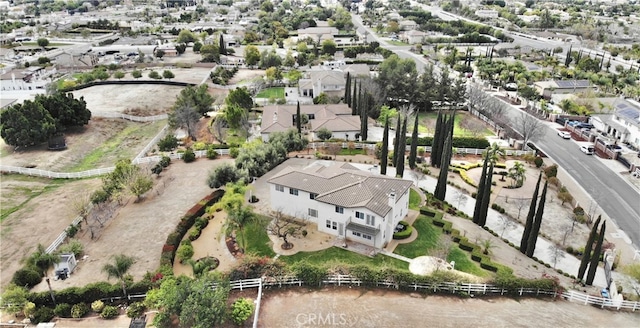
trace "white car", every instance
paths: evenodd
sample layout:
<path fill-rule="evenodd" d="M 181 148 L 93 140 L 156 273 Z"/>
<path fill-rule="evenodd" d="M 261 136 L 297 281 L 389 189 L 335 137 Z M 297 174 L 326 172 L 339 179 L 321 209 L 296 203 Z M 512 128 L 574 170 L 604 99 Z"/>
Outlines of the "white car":
<path fill-rule="evenodd" d="M 557 135 L 564 139 L 571 139 L 571 133 L 568 131 L 558 131 Z"/>

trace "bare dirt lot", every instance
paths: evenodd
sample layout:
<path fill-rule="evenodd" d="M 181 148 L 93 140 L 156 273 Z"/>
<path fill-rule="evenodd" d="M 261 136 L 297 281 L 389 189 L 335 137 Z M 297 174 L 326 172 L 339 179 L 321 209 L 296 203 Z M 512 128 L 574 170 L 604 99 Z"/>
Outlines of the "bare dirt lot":
<path fill-rule="evenodd" d="M 485 298 L 479 299 L 436 296 L 427 296 L 417 293 L 408 294 L 393 291 L 340 288 L 328 288 L 320 290 L 272 290 L 265 292 L 260 310 L 259 327 L 422 327 L 637 327 L 640 323 L 640 316 L 636 313 L 614 312 L 559 300 L 555 301 L 549 300 L 497 298 Z"/>
<path fill-rule="evenodd" d="M 160 85 L 104 85 L 92 87 L 72 92 L 76 98 L 83 97 L 87 104 L 87 108 L 92 111 L 111 112 L 111 111 L 122 112 L 135 109 L 149 109 L 154 114 L 165 113 L 172 106 L 183 87 Z"/>

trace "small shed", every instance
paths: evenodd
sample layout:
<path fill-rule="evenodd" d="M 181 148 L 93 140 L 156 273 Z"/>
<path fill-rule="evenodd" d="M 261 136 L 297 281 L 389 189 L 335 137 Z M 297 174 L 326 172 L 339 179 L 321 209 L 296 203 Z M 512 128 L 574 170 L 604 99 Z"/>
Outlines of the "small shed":
<path fill-rule="evenodd" d="M 68 278 L 69 274 L 73 272 L 73 271 L 77 265 L 77 263 L 74 253 L 68 254 L 60 254 L 60 261 L 54 265 L 55 277 L 62 280 Z"/>

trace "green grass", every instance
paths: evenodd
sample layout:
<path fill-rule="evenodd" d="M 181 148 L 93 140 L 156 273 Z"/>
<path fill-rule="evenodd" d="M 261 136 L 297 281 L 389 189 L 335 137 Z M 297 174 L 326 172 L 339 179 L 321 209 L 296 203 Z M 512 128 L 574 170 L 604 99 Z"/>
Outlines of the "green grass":
<path fill-rule="evenodd" d="M 225 137 L 225 142 L 232 147 L 236 146 L 240 146 L 244 144 L 246 142 L 248 135 L 247 136 L 247 131 L 241 130 L 229 129 Z"/>
<path fill-rule="evenodd" d="M 370 265 L 377 268 L 384 267 L 391 267 L 403 270 L 408 270 L 408 263 L 403 261 L 379 254 L 372 258 L 362 255 L 337 247 L 331 247 L 324 250 L 312 252 L 300 252 L 290 256 L 282 256 L 279 258 L 286 263 L 291 264 L 301 261 L 306 261 L 307 263 L 324 266 L 334 264 L 361 264 Z"/>
<path fill-rule="evenodd" d="M 409 209 L 415 210 L 419 210 L 421 201 L 421 198 L 418 192 L 413 189 L 410 189 L 409 202 Z"/>
<path fill-rule="evenodd" d="M 413 224 L 414 230 L 415 228 L 418 233 L 417 239 L 410 243 L 398 245 L 394 251 L 394 253 L 410 258 L 414 258 L 427 255 L 430 249 L 435 248 L 442 231 L 429 222 L 426 216 L 420 215 Z M 437 213 L 441 216 L 443 214 Z"/>
<path fill-rule="evenodd" d="M 104 142 L 84 157 L 81 162 L 70 168 L 69 171 L 76 172 L 88 170 L 97 168 L 101 165 L 113 165 L 115 160 L 110 163 L 102 163 L 103 159 L 107 157 L 118 159 L 133 159 L 146 144 L 141 144 L 139 148 L 134 149 L 130 147 L 123 146 L 126 140 L 142 140 L 146 142 L 150 141 L 160 130 L 166 124 L 166 120 L 159 121 L 145 124 L 141 123 L 131 123 L 125 128 Z"/>
<path fill-rule="evenodd" d="M 66 43 L 54 43 L 51 42 L 45 47 L 48 48 L 54 47 L 67 46 L 72 44 Z M 37 42 L 22 42 L 22 45 L 25 46 L 38 46 Z"/>
<path fill-rule="evenodd" d="M 471 260 L 469 253 L 462 250 L 455 245 L 450 252 L 447 258 L 447 262 L 455 261 L 455 269 L 464 272 L 475 275 L 481 277 L 486 277 L 490 275 L 488 272 L 480 267 L 479 264 Z"/>
<path fill-rule="evenodd" d="M 351 150 L 347 148 L 342 148 L 338 154 L 339 155 L 344 156 L 357 155 L 362 154 L 366 154 L 366 150 L 362 149 L 353 149 Z"/>
<path fill-rule="evenodd" d="M 255 97 L 258 98 L 266 98 L 268 99 L 273 97 L 274 98 L 284 98 L 285 96 L 284 87 L 275 87 L 271 88 L 265 89 L 259 92 Z"/>
<path fill-rule="evenodd" d="M 270 218 L 261 215 L 256 222 L 249 225 L 244 228 L 244 235 L 238 237 L 240 244 L 243 244 L 243 238 L 247 240 L 245 252 L 254 254 L 258 256 L 264 256 L 273 257 L 277 254 L 273 250 L 271 243 L 266 230 L 266 226 L 269 222 Z"/>
<path fill-rule="evenodd" d="M 419 114 L 419 133 L 433 133 L 434 126 L 428 129 L 426 125 L 427 120 L 432 120 L 435 122 L 437 118 L 437 112 L 423 112 Z M 458 113 L 455 118 L 454 125 L 454 135 L 464 137 L 470 137 L 474 135 L 472 132 L 461 127 L 461 120 L 470 114 L 462 114 Z M 490 136 L 495 135 L 490 129 L 486 128 L 478 135 L 485 136 Z"/>

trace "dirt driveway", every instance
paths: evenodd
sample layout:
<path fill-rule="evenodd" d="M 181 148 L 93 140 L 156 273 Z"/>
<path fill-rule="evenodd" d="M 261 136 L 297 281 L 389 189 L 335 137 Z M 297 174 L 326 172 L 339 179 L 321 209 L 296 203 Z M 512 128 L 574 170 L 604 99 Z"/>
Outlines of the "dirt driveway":
<path fill-rule="evenodd" d="M 531 299 L 489 298 L 478 299 L 436 296 L 427 296 L 417 293 L 402 293 L 393 291 L 340 288 L 329 288 L 320 290 L 269 290 L 263 294 L 258 327 L 438 327 L 640 327 L 640 316 L 636 313 L 615 312 L 560 300 L 556 301 Z"/>

